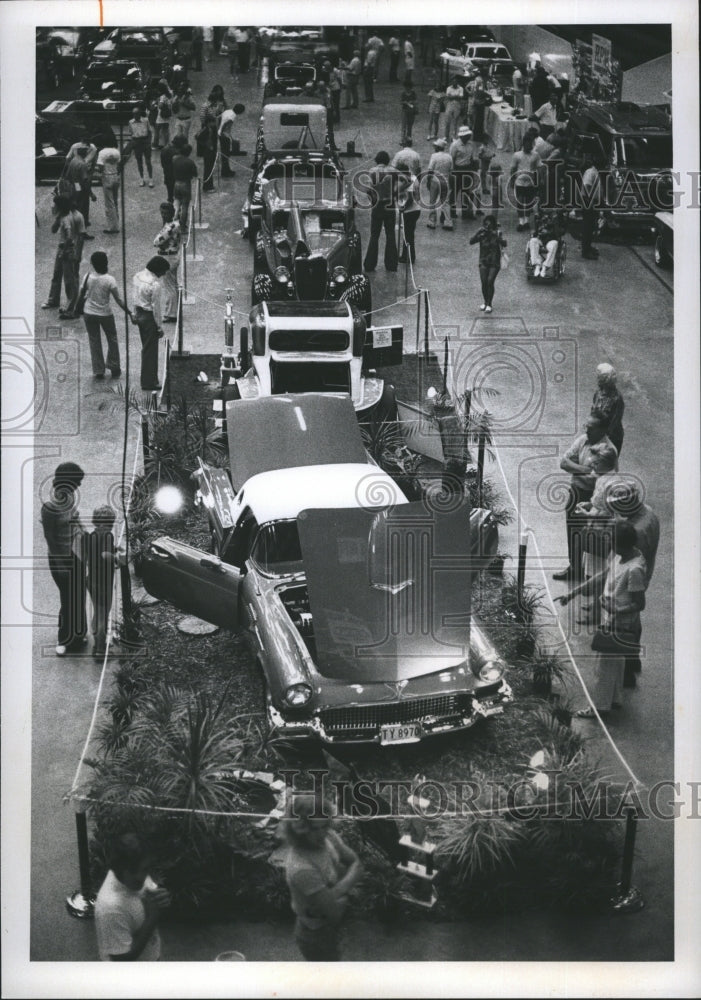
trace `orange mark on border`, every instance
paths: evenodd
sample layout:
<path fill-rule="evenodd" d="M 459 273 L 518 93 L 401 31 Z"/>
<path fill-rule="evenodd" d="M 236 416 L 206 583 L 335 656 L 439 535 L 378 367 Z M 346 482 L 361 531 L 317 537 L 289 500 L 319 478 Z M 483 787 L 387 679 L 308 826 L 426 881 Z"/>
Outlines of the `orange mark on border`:
<path fill-rule="evenodd" d="M 103 28 L 103 4 L 102 0 L 99 0 L 99 26 Z"/>

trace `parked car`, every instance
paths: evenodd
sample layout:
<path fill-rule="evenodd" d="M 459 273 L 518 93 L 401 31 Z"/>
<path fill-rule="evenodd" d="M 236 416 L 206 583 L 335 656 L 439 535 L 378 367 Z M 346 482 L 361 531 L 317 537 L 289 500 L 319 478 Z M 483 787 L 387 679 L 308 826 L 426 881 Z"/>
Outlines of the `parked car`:
<path fill-rule="evenodd" d="M 338 45 L 327 37 L 326 30 L 322 27 L 311 27 L 293 28 L 285 27 L 276 29 L 272 34 L 267 32 L 261 35 L 264 53 L 268 56 L 272 66 L 282 62 L 309 62 L 319 65 L 326 59 L 336 61 L 338 54 Z"/>
<path fill-rule="evenodd" d="M 467 503 L 433 510 L 421 501 L 410 503 L 388 475 L 368 462 L 349 398 L 311 394 L 231 402 L 227 409 L 231 473 L 201 465 L 198 496 L 209 517 L 214 552 L 209 554 L 166 536 L 151 543 L 144 558 L 143 583 L 149 593 L 218 626 L 244 632 L 265 681 L 267 715 L 272 737 L 290 741 L 314 739 L 326 743 L 403 744 L 470 727 L 479 720 L 502 712 L 513 696 L 505 678 L 505 665 L 470 615 L 470 591 L 482 558 L 480 532 L 473 532 Z"/>
<path fill-rule="evenodd" d="M 288 303 L 265 301 L 253 307 L 249 316 L 250 348 L 247 335 L 241 337 L 242 347 L 239 368 L 232 370 L 233 388 L 226 393 L 231 398 L 251 399 L 278 394 L 315 392 L 348 393 L 360 421 L 397 416 L 394 390 L 377 375 L 378 368 L 402 364 L 403 330 L 401 326 L 376 330 L 367 327 L 365 319 L 348 301 Z M 224 324 L 230 324 L 227 342 L 233 346 L 233 317 L 228 317 Z"/>
<path fill-rule="evenodd" d="M 342 196 L 344 185 L 344 172 L 335 156 L 325 151 L 316 152 L 310 151 L 268 153 L 261 144 L 261 152 L 254 160 L 253 171 L 246 198 L 242 209 L 243 227 L 251 242 L 255 243 L 264 212 L 263 191 L 272 180 L 279 180 L 287 197 L 292 198 L 296 192 L 298 197 L 303 188 L 309 189 L 310 185 L 320 185 L 324 196 L 335 202 Z"/>
<path fill-rule="evenodd" d="M 634 231 L 655 234 L 655 212 L 672 209 L 672 127 L 669 115 L 654 107 L 642 106 L 629 102 L 609 103 L 585 103 L 571 114 L 568 125 L 569 142 L 566 157 L 566 169 L 570 174 L 581 172 L 586 154 L 592 154 L 600 165 L 603 184 L 602 228 L 609 231 Z"/>
<path fill-rule="evenodd" d="M 254 274 L 252 284 L 252 304 L 267 300 L 346 300 L 357 305 L 362 312 L 370 313 L 372 306 L 370 280 L 362 271 L 361 236 L 355 224 L 352 193 L 349 184 L 345 183 L 342 197 L 333 200 L 315 196 L 313 179 L 307 185 L 308 200 L 302 200 L 302 184 L 300 179 L 291 198 L 286 197 L 284 180 L 269 180 L 262 189 L 260 226 L 254 248 Z"/>
<path fill-rule="evenodd" d="M 172 49 L 162 27 L 125 26 L 113 29 L 106 37 L 93 48 L 92 59 L 103 61 L 122 60 L 132 60 L 151 72 L 163 75 L 168 71 L 172 63 Z"/>
<path fill-rule="evenodd" d="M 59 87 L 62 81 L 74 79 L 87 61 L 94 46 L 102 36 L 103 32 L 100 28 L 74 27 L 63 28 L 37 29 L 36 50 L 37 64 L 43 64 L 47 76 L 52 86 Z"/>
<path fill-rule="evenodd" d="M 272 77 L 265 86 L 264 97 L 279 96 L 293 96 L 302 94 L 307 83 L 315 84 L 317 76 L 316 69 L 313 65 L 306 63 L 283 62 L 273 67 Z"/>
<path fill-rule="evenodd" d="M 76 142 L 85 140 L 93 144 L 99 149 L 109 146 L 118 146 L 118 141 L 102 106 L 98 105 L 99 113 L 90 113 L 80 109 L 84 107 L 78 102 L 55 101 L 43 109 L 41 113 L 35 116 L 35 184 L 55 183 L 62 175 L 68 150 Z"/>
<path fill-rule="evenodd" d="M 502 64 L 513 67 L 513 59 L 507 47 L 502 44 L 491 41 L 475 41 L 467 44 L 464 54 L 473 66 L 481 71 L 486 71 L 491 66 Z"/>
<path fill-rule="evenodd" d="M 146 79 L 140 67 L 135 61 L 123 60 L 116 60 L 108 62 L 91 61 L 81 79 L 78 91 L 78 100 L 85 102 L 99 102 L 108 110 L 130 116 L 137 104 L 142 103 L 146 95 Z"/>
<path fill-rule="evenodd" d="M 655 262 L 659 267 L 672 268 L 674 261 L 674 237 L 673 212 L 658 212 L 655 216 L 657 234 L 655 239 L 654 250 L 654 256 Z"/>

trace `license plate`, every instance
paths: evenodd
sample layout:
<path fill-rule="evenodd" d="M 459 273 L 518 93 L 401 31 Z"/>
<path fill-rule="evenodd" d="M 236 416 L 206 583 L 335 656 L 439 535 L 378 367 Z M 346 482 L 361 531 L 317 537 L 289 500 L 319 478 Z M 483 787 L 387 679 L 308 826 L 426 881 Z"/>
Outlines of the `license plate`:
<path fill-rule="evenodd" d="M 422 733 L 420 725 L 416 724 L 405 725 L 383 726 L 380 729 L 380 742 L 382 745 L 389 744 L 408 743 L 420 741 Z"/>

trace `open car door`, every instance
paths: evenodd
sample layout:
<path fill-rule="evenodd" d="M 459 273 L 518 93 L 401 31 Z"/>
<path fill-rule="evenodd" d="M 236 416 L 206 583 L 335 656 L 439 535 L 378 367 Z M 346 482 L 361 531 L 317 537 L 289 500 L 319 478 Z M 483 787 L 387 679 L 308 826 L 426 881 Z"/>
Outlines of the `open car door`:
<path fill-rule="evenodd" d="M 179 609 L 222 628 L 234 630 L 238 627 L 238 593 L 242 576 L 237 568 L 221 561 L 217 556 L 209 554 L 172 538 L 161 537 L 151 543 L 146 551 L 143 563 L 142 578 L 145 589 L 156 598 L 167 601 Z"/>

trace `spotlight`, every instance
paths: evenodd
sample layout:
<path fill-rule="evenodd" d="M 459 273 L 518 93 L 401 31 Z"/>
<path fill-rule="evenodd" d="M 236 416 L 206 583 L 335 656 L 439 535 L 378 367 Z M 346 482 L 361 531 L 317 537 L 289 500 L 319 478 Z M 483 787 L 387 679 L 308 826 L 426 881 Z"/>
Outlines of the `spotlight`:
<path fill-rule="evenodd" d="M 159 488 L 154 496 L 154 506 L 161 514 L 171 515 L 175 514 L 179 511 L 183 504 L 183 496 L 180 490 L 176 487 L 172 485 L 167 485 Z"/>

